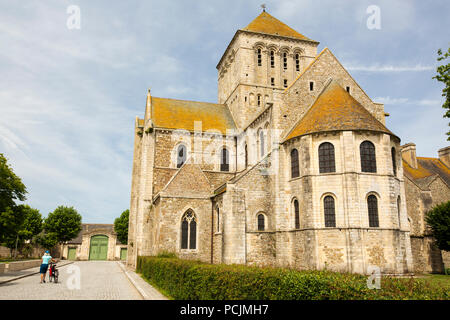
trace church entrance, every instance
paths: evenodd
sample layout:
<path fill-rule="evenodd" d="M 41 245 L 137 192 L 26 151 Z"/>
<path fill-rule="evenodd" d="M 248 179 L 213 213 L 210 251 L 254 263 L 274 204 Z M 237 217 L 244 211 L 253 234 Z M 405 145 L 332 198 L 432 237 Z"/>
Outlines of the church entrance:
<path fill-rule="evenodd" d="M 89 260 L 107 260 L 108 246 L 108 237 L 104 235 L 97 235 L 91 237 L 90 246 L 89 256 Z"/>

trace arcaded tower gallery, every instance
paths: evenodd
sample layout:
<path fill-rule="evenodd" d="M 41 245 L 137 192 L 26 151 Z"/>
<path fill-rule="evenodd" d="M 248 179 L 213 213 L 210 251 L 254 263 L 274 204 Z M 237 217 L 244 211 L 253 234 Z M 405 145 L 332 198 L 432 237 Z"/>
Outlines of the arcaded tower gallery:
<path fill-rule="evenodd" d="M 380 267 L 382 273 L 401 274 L 413 272 L 413 262 L 400 139 L 385 126 L 384 105 L 371 100 L 327 47 L 317 54 L 319 43 L 295 31 L 266 12 L 262 13 L 246 27 L 236 32 L 218 64 L 218 104 L 153 97 L 148 91 L 144 119 L 136 118 L 128 248 L 128 264 L 135 267 L 137 256 L 171 252 L 182 258 L 197 259 L 207 262 L 286 266 L 302 269 L 324 269 L 367 274 L 370 266 Z"/>

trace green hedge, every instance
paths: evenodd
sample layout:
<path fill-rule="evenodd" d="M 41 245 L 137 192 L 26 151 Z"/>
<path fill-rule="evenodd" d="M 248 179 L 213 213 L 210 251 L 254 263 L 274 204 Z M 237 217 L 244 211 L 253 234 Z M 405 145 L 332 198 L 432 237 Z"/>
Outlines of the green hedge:
<path fill-rule="evenodd" d="M 169 257 L 138 257 L 137 266 L 137 271 L 152 284 L 174 299 L 181 300 L 224 300 L 246 299 L 263 300 L 327 300 L 356 299 L 360 300 L 373 299 L 450 299 L 448 288 L 443 288 L 437 285 L 432 285 L 422 279 L 382 277 L 380 290 L 367 288 L 367 277 L 361 275 L 323 271 L 301 271 L 279 268 L 255 267 L 240 265 L 215 265 Z"/>

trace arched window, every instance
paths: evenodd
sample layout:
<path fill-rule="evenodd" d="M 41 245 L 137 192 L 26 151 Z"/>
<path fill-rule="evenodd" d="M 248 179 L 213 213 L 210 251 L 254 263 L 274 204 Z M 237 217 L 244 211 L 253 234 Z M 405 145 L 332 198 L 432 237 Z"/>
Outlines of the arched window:
<path fill-rule="evenodd" d="M 261 129 L 259 133 L 260 147 L 260 154 L 261 158 L 264 156 L 265 152 L 265 146 L 264 135 L 264 131 Z"/>
<path fill-rule="evenodd" d="M 287 68 L 287 54 L 285 51 L 283 54 L 283 67 L 285 71 Z"/>
<path fill-rule="evenodd" d="M 336 226 L 335 215 L 335 201 L 333 197 L 331 196 L 326 196 L 324 199 L 324 209 L 325 223 L 325 227 L 334 227 Z"/>
<path fill-rule="evenodd" d="M 258 214 L 257 219 L 258 232 L 259 231 L 264 231 L 265 229 L 265 218 L 263 214 Z"/>
<path fill-rule="evenodd" d="M 182 219 L 181 228 L 181 249 L 188 249 L 188 245 L 190 249 L 196 249 L 196 217 L 193 211 L 189 210 L 183 215 Z"/>
<path fill-rule="evenodd" d="M 335 172 L 335 159 L 334 148 L 333 144 L 327 142 L 323 143 L 319 146 L 319 172 L 322 173 Z"/>
<path fill-rule="evenodd" d="M 376 173 L 376 164 L 375 147 L 372 142 L 368 141 L 365 141 L 361 143 L 360 147 L 361 167 L 361 171 L 364 172 L 371 172 Z"/>
<path fill-rule="evenodd" d="M 183 145 L 179 145 L 177 151 L 177 168 L 179 168 L 185 163 L 186 159 L 186 147 Z"/>
<path fill-rule="evenodd" d="M 396 164 L 396 151 L 394 147 L 392 147 L 391 152 L 392 161 L 393 171 L 394 176 L 396 176 L 397 169 Z"/>
<path fill-rule="evenodd" d="M 300 62 L 299 55 L 297 52 L 295 55 L 295 65 L 296 71 L 300 71 Z"/>
<path fill-rule="evenodd" d="M 291 155 L 291 178 L 294 178 L 299 176 L 299 157 L 297 149 L 293 149 L 291 152 L 290 157 Z"/>
<path fill-rule="evenodd" d="M 398 220 L 398 224 L 400 230 L 401 227 L 401 220 L 400 216 L 401 212 L 401 200 L 400 196 L 398 196 L 397 201 L 397 206 Z"/>
<path fill-rule="evenodd" d="M 294 205 L 295 224 L 295 229 L 299 229 L 300 227 L 300 223 L 299 208 L 299 204 L 297 199 L 295 199 L 293 203 Z"/>
<path fill-rule="evenodd" d="M 261 66 L 262 64 L 262 59 L 261 50 L 259 47 L 257 50 L 257 62 L 258 66 Z"/>
<path fill-rule="evenodd" d="M 225 148 L 224 147 L 221 151 L 221 158 L 220 167 L 220 171 L 229 171 L 229 153 L 227 149 Z"/>
<path fill-rule="evenodd" d="M 274 51 L 272 51 L 274 50 L 270 51 L 270 60 L 271 68 L 274 68 L 275 66 L 275 62 L 274 57 L 275 59 L 274 55 Z"/>
<path fill-rule="evenodd" d="M 379 227 L 378 213 L 377 198 L 377 197 L 373 195 L 369 195 L 367 199 L 368 210 L 369 222 L 369 227 Z"/>

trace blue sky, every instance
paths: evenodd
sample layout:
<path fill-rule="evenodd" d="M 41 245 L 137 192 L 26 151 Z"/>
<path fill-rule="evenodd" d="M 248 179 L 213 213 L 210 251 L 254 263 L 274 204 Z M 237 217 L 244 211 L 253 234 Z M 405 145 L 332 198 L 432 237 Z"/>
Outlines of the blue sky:
<path fill-rule="evenodd" d="M 133 129 L 135 116 L 143 117 L 147 90 L 150 86 L 154 96 L 213 102 L 217 102 L 217 75 L 215 67 L 236 30 L 244 27 L 260 13 L 263 0 L 221 1 L 91 1 L 33 0 L 11 1 L 0 0 L 0 153 L 4 153 L 14 170 L 23 180 L 29 190 L 27 203 L 36 208 L 45 216 L 59 205 L 73 206 L 83 215 L 83 222 L 111 223 L 125 209 L 129 207 L 133 145 Z M 265 1 L 269 13 L 303 34 L 320 42 L 319 51 L 328 46 L 374 101 L 385 103 L 385 111 L 390 113 L 386 126 L 402 139 L 402 143 L 415 142 L 419 156 L 437 157 L 437 150 L 448 145 L 445 135 L 449 122 L 442 118 L 442 85 L 432 78 L 437 65 L 437 49 L 450 46 L 450 4 L 448 0 L 414 1 L 309 0 L 305 1 Z M 372 4 L 380 7 L 381 30 L 368 30 L 366 23 L 368 16 L 366 10 Z M 67 9 L 72 4 L 80 7 L 81 26 L 80 30 L 67 28 Z"/>

